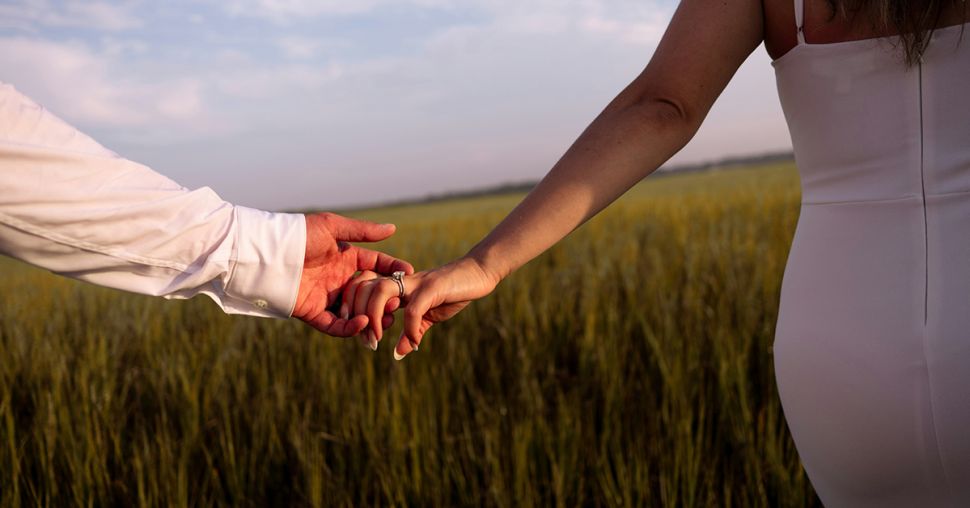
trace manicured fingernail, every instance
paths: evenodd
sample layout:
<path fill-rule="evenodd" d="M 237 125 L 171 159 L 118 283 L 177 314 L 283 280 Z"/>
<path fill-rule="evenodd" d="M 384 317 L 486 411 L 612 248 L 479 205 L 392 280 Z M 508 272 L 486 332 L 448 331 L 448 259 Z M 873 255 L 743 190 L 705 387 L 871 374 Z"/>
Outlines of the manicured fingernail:
<path fill-rule="evenodd" d="M 349 310 L 347 305 L 346 304 L 342 304 L 340 310 L 340 315 L 341 319 L 348 319 L 349 317 Z"/>
<path fill-rule="evenodd" d="M 412 342 L 409 338 L 410 347 L 411 346 L 413 351 L 411 352 L 418 352 L 418 344 L 413 341 Z"/>
<path fill-rule="evenodd" d="M 395 348 L 393 355 L 393 356 L 396 361 L 400 361 L 407 355 L 403 355 L 397 352 L 397 351 Z"/>
<path fill-rule="evenodd" d="M 378 341 L 375 334 L 372 330 L 368 330 L 367 333 L 369 344 L 370 349 L 374 351 L 378 351 Z"/>

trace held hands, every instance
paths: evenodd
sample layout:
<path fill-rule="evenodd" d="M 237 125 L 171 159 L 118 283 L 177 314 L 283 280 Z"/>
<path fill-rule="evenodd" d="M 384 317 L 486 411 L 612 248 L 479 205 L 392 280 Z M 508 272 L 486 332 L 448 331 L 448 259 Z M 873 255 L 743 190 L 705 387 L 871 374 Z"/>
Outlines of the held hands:
<path fill-rule="evenodd" d="M 332 336 L 345 337 L 361 335 L 365 346 L 376 350 L 384 332 L 394 322 L 393 311 L 406 304 L 404 330 L 395 347 L 394 355 L 397 360 L 418 349 L 424 335 L 433 324 L 452 318 L 473 300 L 486 296 L 495 288 L 500 278 L 491 275 L 473 258 L 465 257 L 436 269 L 415 274 L 411 264 L 383 253 L 355 246 L 347 242 L 377 242 L 390 237 L 396 229 L 392 224 L 378 224 L 344 217 L 330 213 L 306 215 L 307 240 L 303 270 L 293 316 Z M 405 272 L 403 303 L 398 284 L 386 276 L 398 271 Z M 334 307 L 342 300 L 339 310 Z"/>
<path fill-rule="evenodd" d="M 306 215 L 307 239 L 303 271 L 293 315 L 326 334 L 341 337 L 350 337 L 360 334 L 370 324 L 366 314 L 337 316 L 332 310 L 342 290 L 358 271 L 385 274 L 401 271 L 410 274 L 414 272 L 413 267 L 408 263 L 383 253 L 351 245 L 346 242 L 374 242 L 386 239 L 394 233 L 395 227 L 390 224 L 380 224 L 352 219 L 329 213 Z M 375 322 L 377 329 L 390 326 L 394 316 L 388 315 Z"/>
<path fill-rule="evenodd" d="M 398 360 L 419 348 L 424 335 L 432 325 L 449 319 L 459 312 L 473 300 L 484 297 L 493 291 L 499 279 L 488 274 L 476 260 L 465 257 L 436 269 L 407 276 L 403 280 L 405 289 L 404 302 L 400 302 L 400 289 L 397 283 L 372 271 L 363 271 L 346 286 L 343 295 L 343 300 L 354 320 L 365 318 L 368 323 L 366 333 L 376 339 L 372 344 L 374 349 L 383 336 L 383 323 L 387 322 L 388 312 L 392 312 L 403 303 L 405 307 L 404 329 L 395 346 L 394 357 Z"/>

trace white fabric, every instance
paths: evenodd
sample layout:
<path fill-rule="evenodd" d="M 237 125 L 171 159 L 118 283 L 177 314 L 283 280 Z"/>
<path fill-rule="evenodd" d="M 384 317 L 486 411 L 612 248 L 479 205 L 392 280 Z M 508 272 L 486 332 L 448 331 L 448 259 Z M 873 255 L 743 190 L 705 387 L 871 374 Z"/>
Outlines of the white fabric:
<path fill-rule="evenodd" d="M 806 41 L 804 35 L 804 0 L 794 0 L 795 15 L 795 19 L 797 31 L 797 40 L 799 45 L 806 44 Z"/>
<path fill-rule="evenodd" d="M 791 134 L 802 185 L 801 211 L 783 280 L 774 348 L 777 381 L 785 416 L 808 476 L 824 504 L 830 507 L 917 507 L 970 506 L 970 177 L 970 39 L 962 36 L 963 25 L 936 30 L 922 62 L 907 69 L 895 37 L 829 44 L 800 44 L 774 62 L 779 93 Z"/>
<path fill-rule="evenodd" d="M 170 298 L 188 298 L 201 293 L 209 296 L 228 313 L 280 318 L 290 316 L 294 306 L 304 259 L 306 235 L 303 215 L 264 212 L 227 203 L 207 187 L 190 191 L 148 168 L 112 153 L 6 84 L 0 83 L 0 252 L 66 276 L 113 288 Z"/>

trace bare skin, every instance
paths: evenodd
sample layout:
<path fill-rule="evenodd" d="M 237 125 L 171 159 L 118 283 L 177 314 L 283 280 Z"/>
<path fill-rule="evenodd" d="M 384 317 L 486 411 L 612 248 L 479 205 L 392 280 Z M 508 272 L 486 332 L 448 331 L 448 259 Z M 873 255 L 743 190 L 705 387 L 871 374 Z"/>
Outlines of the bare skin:
<path fill-rule="evenodd" d="M 338 316 L 332 307 L 338 299 L 344 287 L 358 271 L 366 270 L 387 275 L 399 270 L 411 274 L 414 270 L 410 264 L 383 253 L 354 246 L 347 242 L 377 242 L 389 237 L 396 231 L 392 224 L 379 224 L 347 218 L 331 213 L 306 215 L 307 238 L 303 271 L 293 315 L 319 330 L 332 336 L 349 337 L 360 334 L 369 324 L 367 315 Z M 377 328 L 386 328 L 392 324 L 394 318 L 388 314 L 376 322 Z M 393 301 L 388 308 L 388 313 L 396 310 L 398 301 Z M 376 348 L 376 340 L 373 345 L 367 340 L 367 347 Z"/>
<path fill-rule="evenodd" d="M 763 42 L 770 56 L 777 59 L 798 44 L 792 0 L 682 0 L 657 49 L 645 70 L 604 109 L 528 196 L 509 215 L 464 257 L 439 268 L 405 278 L 405 328 L 394 350 L 398 359 L 415 350 L 430 327 L 455 315 L 469 303 L 490 293 L 502 279 L 552 246 L 658 168 L 691 139 L 714 102 L 747 57 Z M 886 35 L 864 22 L 850 23 L 831 15 L 827 0 L 806 0 L 805 34 L 807 42 L 815 44 L 848 41 Z M 396 283 L 367 272 L 351 286 L 355 312 L 368 314 L 372 323 L 383 319 L 387 301 L 398 296 Z M 940 26 L 963 23 L 965 13 L 953 8 L 942 17 Z M 379 326 L 372 325 L 380 340 Z"/>
<path fill-rule="evenodd" d="M 810 44 L 827 44 L 894 35 L 888 29 L 874 26 L 863 16 L 858 16 L 853 20 L 847 22 L 839 17 L 833 17 L 833 11 L 826 0 L 805 0 L 804 31 L 806 42 Z M 797 34 L 794 22 L 794 2 L 789 0 L 765 0 L 763 4 L 765 27 L 764 39 L 767 52 L 772 59 L 780 58 L 797 44 Z M 944 27 L 964 23 L 966 5 L 962 8 L 955 6 L 945 10 L 937 27 Z"/>

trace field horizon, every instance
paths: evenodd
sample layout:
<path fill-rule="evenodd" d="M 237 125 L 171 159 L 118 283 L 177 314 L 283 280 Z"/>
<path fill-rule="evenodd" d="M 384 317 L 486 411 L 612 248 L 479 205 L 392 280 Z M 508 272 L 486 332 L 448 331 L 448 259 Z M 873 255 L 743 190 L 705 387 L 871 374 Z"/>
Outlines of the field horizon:
<path fill-rule="evenodd" d="M 799 209 L 798 176 L 793 163 L 781 162 L 736 169 L 649 178 L 564 241 L 505 280 L 494 293 L 433 330 L 419 352 L 395 363 L 388 341 L 374 354 L 352 340 L 327 338 L 295 320 L 270 320 L 224 315 L 208 300 L 166 301 L 83 284 L 1 257 L 0 267 L 0 506 L 506 506 L 821 507 L 804 473 L 784 421 L 775 386 L 771 352 L 781 280 Z M 522 198 L 519 193 L 353 211 L 355 217 L 398 224 L 398 234 L 378 246 L 426 270 L 465 253 Z"/>

